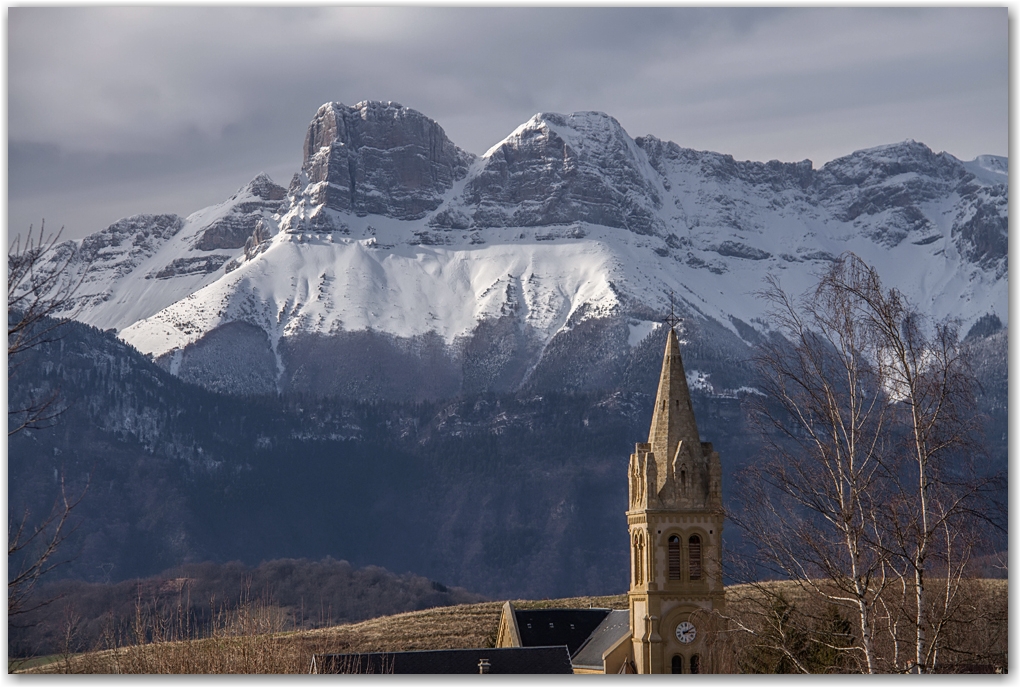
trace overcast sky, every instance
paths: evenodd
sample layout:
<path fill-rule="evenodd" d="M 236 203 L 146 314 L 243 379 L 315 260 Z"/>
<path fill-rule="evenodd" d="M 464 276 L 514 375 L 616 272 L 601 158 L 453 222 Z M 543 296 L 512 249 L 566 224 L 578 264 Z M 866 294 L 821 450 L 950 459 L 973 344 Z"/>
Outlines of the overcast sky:
<path fill-rule="evenodd" d="M 8 15 L 8 228 L 15 233 L 45 217 L 48 227 L 65 226 L 65 237 L 78 238 L 135 212 L 173 212 L 184 215 L 225 199 L 262 170 L 285 186 L 300 166 L 305 128 L 319 105 L 329 101 L 394 100 L 434 118 L 458 146 L 480 155 L 537 112 L 606 111 L 633 136 L 652 134 L 687 147 L 729 153 L 739 159 L 825 162 L 859 149 L 911 138 L 969 161 L 979 154 L 1008 155 L 1008 32 L 1006 8 L 706 9 L 397 8 L 11 8 Z"/>

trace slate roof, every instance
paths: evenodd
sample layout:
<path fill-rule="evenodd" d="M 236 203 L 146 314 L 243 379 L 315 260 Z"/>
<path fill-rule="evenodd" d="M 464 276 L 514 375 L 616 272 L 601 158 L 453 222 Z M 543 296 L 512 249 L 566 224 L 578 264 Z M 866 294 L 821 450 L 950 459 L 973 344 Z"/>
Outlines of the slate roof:
<path fill-rule="evenodd" d="M 340 673 L 377 674 L 381 673 L 404 674 L 479 674 L 479 662 L 483 659 L 489 660 L 489 674 L 569 674 L 573 672 L 570 657 L 564 645 L 539 647 L 467 649 L 349 654 L 313 654 L 310 673 Z"/>
<path fill-rule="evenodd" d="M 530 647 L 566 645 L 571 656 L 582 646 L 592 633 L 609 614 L 609 609 L 547 609 L 519 610 L 515 609 L 514 612 L 522 647 Z"/>
<path fill-rule="evenodd" d="M 613 610 L 605 618 L 576 653 L 572 654 L 572 663 L 578 667 L 594 669 L 600 669 L 604 668 L 602 657 L 605 652 L 630 633 L 630 614 L 628 610 Z"/>

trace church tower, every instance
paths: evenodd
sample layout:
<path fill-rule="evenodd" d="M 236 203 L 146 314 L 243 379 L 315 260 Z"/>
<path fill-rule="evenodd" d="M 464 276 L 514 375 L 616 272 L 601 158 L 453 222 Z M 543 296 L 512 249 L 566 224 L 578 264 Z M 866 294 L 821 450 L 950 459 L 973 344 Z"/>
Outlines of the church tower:
<path fill-rule="evenodd" d="M 713 660 L 704 637 L 708 612 L 722 609 L 724 602 L 721 559 L 723 519 L 720 458 L 710 443 L 701 443 L 675 332 L 670 326 L 648 440 L 637 444 L 629 465 L 629 508 L 627 512 L 631 546 L 631 580 L 629 599 L 634 667 L 638 673 L 713 673 Z"/>

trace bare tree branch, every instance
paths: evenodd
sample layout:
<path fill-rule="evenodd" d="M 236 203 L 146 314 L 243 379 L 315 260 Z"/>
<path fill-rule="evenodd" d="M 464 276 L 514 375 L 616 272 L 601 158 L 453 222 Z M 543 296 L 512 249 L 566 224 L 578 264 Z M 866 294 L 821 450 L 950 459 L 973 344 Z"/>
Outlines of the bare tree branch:
<path fill-rule="evenodd" d="M 55 598 L 31 602 L 32 594 L 40 578 L 68 560 L 57 558 L 57 552 L 77 527 L 70 522 L 72 512 L 80 503 L 88 489 L 88 483 L 77 495 L 69 496 L 62 476 L 59 495 L 47 516 L 37 523 L 30 525 L 31 513 L 26 509 L 16 524 L 13 519 L 9 520 L 8 543 L 8 556 L 9 566 L 18 554 L 23 552 L 27 555 L 15 572 L 11 569 L 8 576 L 8 617 L 12 618 L 32 611 L 53 602 Z"/>
<path fill-rule="evenodd" d="M 10 383 L 29 350 L 58 337 L 58 329 L 73 315 L 75 294 L 87 274 L 87 269 L 80 270 L 76 277 L 70 268 L 74 259 L 74 249 L 70 244 L 60 244 L 61 231 L 47 236 L 44 221 L 37 235 L 31 226 L 23 239 L 19 234 L 8 246 L 8 379 Z M 28 508 L 18 520 L 9 513 L 8 532 L 8 618 L 14 618 L 51 603 L 54 599 L 33 600 L 33 594 L 41 577 L 66 561 L 58 556 L 58 552 L 74 530 L 71 515 L 86 493 L 88 484 L 76 495 L 69 495 L 61 474 L 59 496 L 47 515 L 33 524 Z M 22 405 L 8 408 L 8 437 L 27 429 L 40 429 L 51 426 L 65 408 L 58 388 L 39 392 Z"/>
<path fill-rule="evenodd" d="M 53 332 L 74 313 L 68 315 L 68 310 L 73 307 L 74 296 L 87 274 L 87 270 L 81 270 L 77 276 L 71 276 L 69 269 L 74 259 L 74 251 L 60 243 L 61 231 L 47 235 L 44 221 L 37 235 L 31 225 L 23 240 L 21 235 L 16 236 L 9 246 L 8 257 L 8 354 L 9 360 L 19 353 L 51 339 Z"/>

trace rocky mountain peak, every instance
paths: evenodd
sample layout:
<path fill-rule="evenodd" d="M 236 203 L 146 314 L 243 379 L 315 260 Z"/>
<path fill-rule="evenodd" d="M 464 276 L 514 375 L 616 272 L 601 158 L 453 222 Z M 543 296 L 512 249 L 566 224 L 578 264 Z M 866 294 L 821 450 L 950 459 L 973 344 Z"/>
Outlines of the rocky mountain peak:
<path fill-rule="evenodd" d="M 1008 173 L 1008 158 L 994 155 L 978 155 L 973 162 L 979 166 L 990 171 L 994 171 L 1000 173 Z"/>
<path fill-rule="evenodd" d="M 960 251 L 970 259 L 987 267 L 1005 255 L 1005 215 L 998 206 L 1004 207 L 1005 195 L 987 186 L 996 182 L 987 178 L 979 179 L 959 160 L 946 152 L 936 153 L 927 146 L 912 140 L 861 150 L 826 163 L 814 177 L 814 188 L 821 202 L 830 208 L 841 221 L 851 222 L 877 243 L 892 248 L 908 238 L 921 246 L 940 241 L 944 232 L 938 220 L 924 210 L 931 203 L 951 195 L 959 197 L 966 206 L 954 219 L 951 232 Z"/>
<path fill-rule="evenodd" d="M 822 175 L 837 183 L 861 185 L 880 183 L 891 178 L 911 173 L 941 180 L 959 180 L 965 173 L 960 161 L 946 153 L 935 153 L 926 145 L 908 139 L 903 142 L 864 149 L 831 161 L 821 168 Z"/>
<path fill-rule="evenodd" d="M 287 192 L 285 188 L 274 183 L 266 173 L 260 173 L 250 182 L 235 193 L 225 204 L 223 213 L 204 228 L 194 238 L 193 248 L 201 251 L 234 250 L 244 247 L 256 228 L 257 223 L 262 219 L 271 217 L 282 209 L 285 203 Z M 225 262 L 221 260 L 208 264 L 209 268 L 217 269 Z"/>
<path fill-rule="evenodd" d="M 993 184 L 1004 184 L 1008 183 L 1008 158 L 992 155 L 980 155 L 970 162 L 963 163 L 967 170 L 978 178 L 986 183 Z"/>
<path fill-rule="evenodd" d="M 536 134 L 551 134 L 557 137 L 576 152 L 599 145 L 612 144 L 629 148 L 634 147 L 631 153 L 636 155 L 636 147 L 630 137 L 616 119 L 603 112 L 593 111 L 584 111 L 566 114 L 540 112 L 536 114 L 488 152 L 484 157 L 489 157 L 504 145 L 512 145 L 521 139 Z"/>
<path fill-rule="evenodd" d="M 274 183 L 272 179 L 264 172 L 260 172 L 256 177 L 238 192 L 235 197 L 244 194 L 252 195 L 265 201 L 279 201 L 284 199 L 286 195 L 286 189 Z"/>
<path fill-rule="evenodd" d="M 436 122 L 417 111 L 393 102 L 363 101 L 354 106 L 333 102 L 320 107 L 308 128 L 304 146 L 303 172 L 308 180 L 303 192 L 311 202 L 339 211 L 348 211 L 358 215 L 377 214 L 406 220 L 420 218 L 440 205 L 444 194 L 456 180 L 464 177 L 474 156 L 455 146 Z"/>
<path fill-rule="evenodd" d="M 483 155 L 482 167 L 468 182 L 461 198 L 450 208 L 433 218 L 433 225 L 448 228 L 523 226 L 536 226 L 585 222 L 650 234 L 662 228 L 655 211 L 662 206 L 659 185 L 644 153 L 614 118 L 599 112 L 581 112 L 572 114 L 538 113 Z"/>

